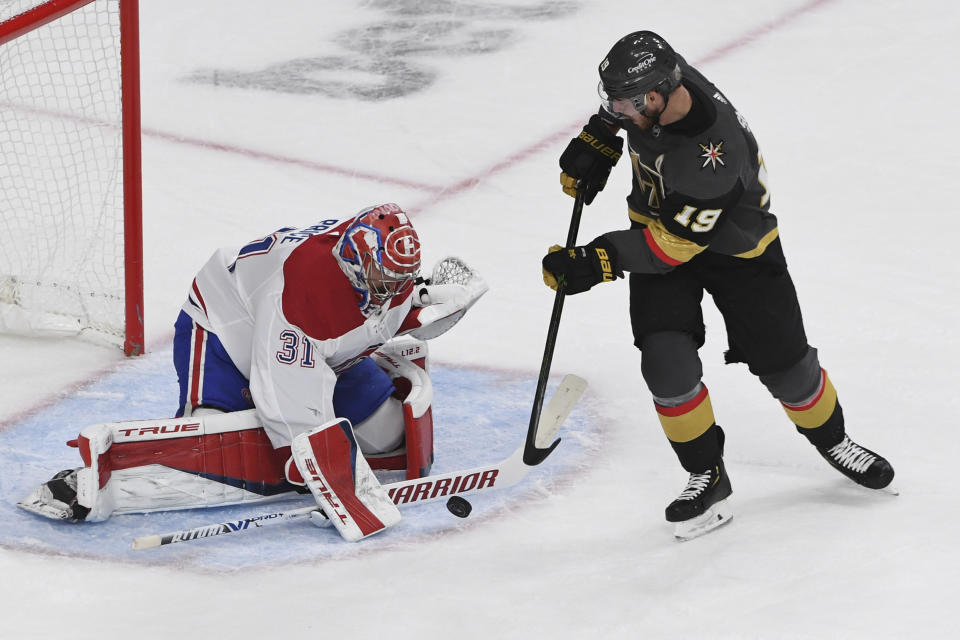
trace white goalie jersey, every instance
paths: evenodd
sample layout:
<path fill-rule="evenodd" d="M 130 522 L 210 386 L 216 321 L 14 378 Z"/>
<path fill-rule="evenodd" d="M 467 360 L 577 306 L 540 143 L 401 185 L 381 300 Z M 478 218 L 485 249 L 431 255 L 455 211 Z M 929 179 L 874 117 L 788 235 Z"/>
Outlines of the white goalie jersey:
<path fill-rule="evenodd" d="M 366 317 L 359 307 L 361 295 L 353 288 L 334 257 L 333 249 L 343 228 L 350 220 L 329 219 L 303 229 L 283 229 L 242 247 L 239 251 L 218 250 L 198 273 L 183 309 L 196 323 L 217 336 L 238 369 L 247 378 L 263 425 L 275 447 L 288 446 L 295 436 L 335 418 L 332 401 L 337 374 L 396 335 L 412 307 L 412 290 L 395 296 L 385 305 L 372 308 Z"/>
<path fill-rule="evenodd" d="M 481 278 L 456 257 L 439 261 L 430 284 L 409 288 L 380 306 L 368 305 L 361 311 L 363 293 L 355 288 L 334 256 L 334 246 L 351 219 L 328 219 L 304 229 L 285 228 L 236 250 L 219 249 L 196 276 L 183 310 L 202 328 L 216 335 L 241 373 L 248 379 L 259 416 L 274 447 L 289 446 L 294 437 L 335 418 L 332 400 L 337 375 L 397 335 L 408 333 L 417 338 L 430 339 L 451 328 L 488 288 Z"/>
<path fill-rule="evenodd" d="M 458 258 L 443 259 L 434 270 L 434 283 L 420 279 L 420 241 L 404 212 L 393 203 L 367 208 L 349 219 L 328 219 L 304 229 L 284 228 L 235 250 L 218 249 L 197 274 L 182 311 L 193 323 L 178 324 L 178 337 L 189 349 L 187 371 L 178 363 L 182 391 L 186 380 L 200 401 L 206 376 L 237 376 L 224 361 L 223 350 L 249 387 L 255 410 L 206 415 L 199 412 L 175 419 L 90 425 L 75 440 L 85 466 L 57 474 L 18 503 L 24 509 L 54 519 L 101 521 L 114 514 L 203 507 L 273 499 L 305 484 L 321 509 L 346 540 L 360 540 L 398 522 L 400 513 L 375 476 L 372 469 L 405 470 L 408 479 L 426 477 L 433 462 L 432 389 L 424 340 L 448 331 L 486 290 L 484 282 Z M 339 375 L 369 356 L 364 366 L 399 384 L 358 424 L 336 414 L 333 401 Z M 376 385 L 356 384 L 363 394 Z M 188 407 L 204 407 L 204 402 L 191 400 Z M 403 333 L 412 337 L 384 344 Z M 361 368 L 359 378 L 371 377 Z"/>

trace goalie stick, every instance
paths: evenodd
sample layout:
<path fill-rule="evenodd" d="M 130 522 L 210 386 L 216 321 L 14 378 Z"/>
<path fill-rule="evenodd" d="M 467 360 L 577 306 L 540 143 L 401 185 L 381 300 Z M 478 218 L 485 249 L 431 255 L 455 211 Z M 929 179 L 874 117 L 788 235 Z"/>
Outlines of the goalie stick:
<path fill-rule="evenodd" d="M 529 465 L 524 459 L 525 441 L 512 455 L 500 462 L 483 466 L 386 484 L 384 488 L 398 508 L 442 500 L 454 495 L 462 496 L 511 487 L 519 483 L 539 461 Z M 315 505 L 260 515 L 233 521 L 210 524 L 163 534 L 156 534 L 139 537 L 133 540 L 132 549 L 138 550 L 222 535 L 279 524 L 307 516 L 320 508 Z M 563 379 L 540 416 L 537 431 L 537 446 L 545 446 L 551 442 L 586 389 L 586 380 L 568 373 Z"/>

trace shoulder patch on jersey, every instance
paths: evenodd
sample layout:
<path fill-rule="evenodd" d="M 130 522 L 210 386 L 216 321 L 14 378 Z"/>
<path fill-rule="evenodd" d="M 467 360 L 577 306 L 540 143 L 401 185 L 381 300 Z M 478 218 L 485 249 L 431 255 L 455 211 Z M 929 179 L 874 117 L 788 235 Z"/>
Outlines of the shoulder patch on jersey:
<path fill-rule="evenodd" d="M 720 140 L 716 145 L 712 140 L 708 140 L 707 144 L 699 143 L 699 147 L 702 152 L 699 156 L 703 161 L 700 167 L 702 169 L 707 167 L 708 165 L 716 172 L 718 165 L 722 167 L 727 165 L 722 158 L 725 153 L 722 149 L 724 144 L 724 140 Z"/>

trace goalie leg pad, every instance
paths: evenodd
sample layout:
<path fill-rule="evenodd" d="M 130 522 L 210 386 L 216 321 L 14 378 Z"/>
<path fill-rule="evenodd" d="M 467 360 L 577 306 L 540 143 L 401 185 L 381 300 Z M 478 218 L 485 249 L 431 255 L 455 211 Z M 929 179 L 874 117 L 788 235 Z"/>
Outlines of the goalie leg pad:
<path fill-rule="evenodd" d="M 283 462 L 289 457 L 289 450 L 274 450 L 254 411 L 249 411 L 173 419 L 98 424 L 85 428 L 73 443 L 78 447 L 85 466 L 75 471 L 76 504 L 90 511 L 83 520 L 104 521 L 113 514 L 145 512 L 259 502 L 284 497 L 296 489 L 284 478 Z M 22 501 L 20 507 L 48 517 L 63 518 L 64 507 L 47 499 L 48 510 L 43 507 L 44 491 L 51 480 Z M 78 520 L 73 513 L 65 519 Z"/>
<path fill-rule="evenodd" d="M 428 476 L 434 459 L 432 406 L 433 394 L 432 382 L 429 375 L 428 350 L 426 342 L 408 337 L 392 340 L 370 356 L 391 378 L 397 390 L 397 396 L 403 400 L 402 408 L 405 439 L 405 453 L 403 461 L 407 480 Z M 371 462 L 377 468 L 398 468 L 387 466 L 380 466 L 375 462 Z"/>
<path fill-rule="evenodd" d="M 105 520 L 115 511 L 115 505 L 112 494 L 106 487 L 110 478 L 109 465 L 107 453 L 112 445 L 112 432 L 109 424 L 100 424 L 84 429 L 79 439 L 87 466 L 77 469 L 61 471 L 18 503 L 19 507 L 45 517 L 75 522 L 83 520 L 93 522 Z M 101 474 L 101 462 L 105 468 Z"/>
<path fill-rule="evenodd" d="M 362 455 L 348 420 L 338 419 L 295 437 L 291 447 L 292 458 L 306 485 L 324 512 L 346 541 L 356 541 L 379 532 L 400 521 L 400 512 L 385 491 Z"/>

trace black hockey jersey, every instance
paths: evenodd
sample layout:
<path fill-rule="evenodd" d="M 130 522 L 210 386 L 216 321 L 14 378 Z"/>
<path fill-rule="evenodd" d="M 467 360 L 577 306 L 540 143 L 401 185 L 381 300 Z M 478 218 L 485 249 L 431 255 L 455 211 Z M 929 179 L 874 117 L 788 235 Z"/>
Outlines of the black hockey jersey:
<path fill-rule="evenodd" d="M 642 273 L 662 273 L 688 261 L 704 250 L 747 259 L 760 257 L 778 234 L 776 217 L 769 212 L 770 196 L 765 183 L 765 169 L 758 145 L 747 123 L 730 102 L 713 84 L 681 58 L 682 83 L 692 97 L 691 111 L 678 122 L 643 130 L 628 122 L 618 122 L 626 130 L 633 175 L 632 191 L 627 199 L 632 230 L 605 234 L 618 249 L 623 270 Z"/>

